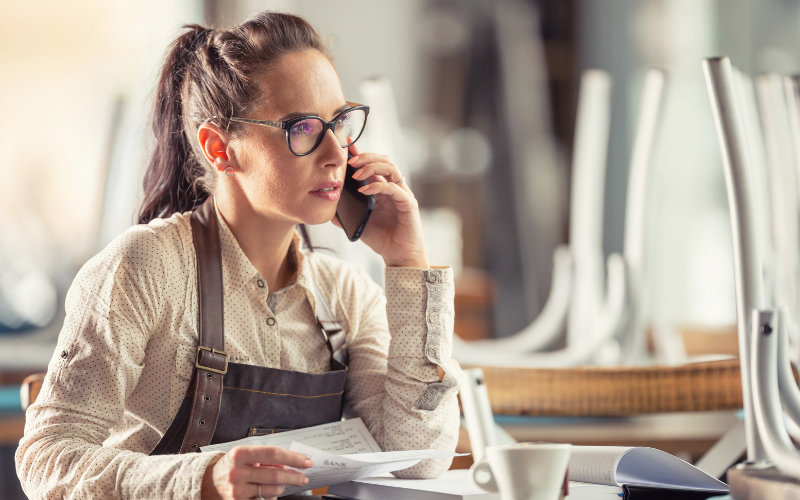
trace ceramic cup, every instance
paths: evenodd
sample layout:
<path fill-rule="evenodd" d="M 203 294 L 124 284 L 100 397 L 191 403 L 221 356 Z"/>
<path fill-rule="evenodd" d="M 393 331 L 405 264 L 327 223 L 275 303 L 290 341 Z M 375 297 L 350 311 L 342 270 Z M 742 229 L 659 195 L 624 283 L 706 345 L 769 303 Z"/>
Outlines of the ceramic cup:
<path fill-rule="evenodd" d="M 521 443 L 516 445 L 487 447 L 482 458 L 470 468 L 470 477 L 477 486 L 489 492 L 500 493 L 502 500 L 558 500 L 563 485 L 571 450 L 571 444 L 541 443 Z"/>

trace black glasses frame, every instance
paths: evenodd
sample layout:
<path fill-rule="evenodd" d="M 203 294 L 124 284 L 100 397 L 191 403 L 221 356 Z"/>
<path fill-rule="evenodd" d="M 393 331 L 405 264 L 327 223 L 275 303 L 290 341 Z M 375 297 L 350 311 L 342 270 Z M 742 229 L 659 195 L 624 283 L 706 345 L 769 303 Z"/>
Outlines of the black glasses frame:
<path fill-rule="evenodd" d="M 350 107 L 337 114 L 332 121 L 325 121 L 321 117 L 312 115 L 294 118 L 283 121 L 257 120 L 235 117 L 227 117 L 228 121 L 251 124 L 283 129 L 285 133 L 287 144 L 291 152 L 297 156 L 305 156 L 315 151 L 322 141 L 328 130 L 334 131 L 334 127 L 338 119 L 343 115 L 354 110 L 363 110 L 365 114 L 365 120 L 361 132 L 348 144 L 340 147 L 346 148 L 355 143 L 360 137 L 366 127 L 367 120 L 369 113 L 369 106 L 359 104 L 352 102 L 347 102 Z M 323 125 L 322 131 L 319 136 L 314 146 L 307 153 L 297 153 L 292 147 L 289 133 L 292 128 L 297 122 L 312 119 L 320 121 Z"/>

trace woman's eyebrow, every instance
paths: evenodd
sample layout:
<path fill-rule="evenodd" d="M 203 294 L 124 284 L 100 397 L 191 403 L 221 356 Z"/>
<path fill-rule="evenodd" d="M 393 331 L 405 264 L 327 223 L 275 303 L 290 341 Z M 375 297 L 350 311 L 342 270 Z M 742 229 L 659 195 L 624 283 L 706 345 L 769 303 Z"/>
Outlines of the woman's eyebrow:
<path fill-rule="evenodd" d="M 278 121 L 285 121 L 300 117 L 309 116 L 319 116 L 318 114 L 311 112 L 292 112 L 279 119 Z M 349 104 L 345 103 L 334 111 L 332 115 L 335 116 L 349 107 Z"/>

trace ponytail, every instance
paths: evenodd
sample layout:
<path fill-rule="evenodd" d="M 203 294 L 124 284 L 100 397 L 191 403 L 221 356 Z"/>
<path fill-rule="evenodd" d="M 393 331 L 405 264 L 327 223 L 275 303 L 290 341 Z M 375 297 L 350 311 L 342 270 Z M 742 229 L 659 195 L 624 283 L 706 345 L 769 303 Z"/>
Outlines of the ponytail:
<path fill-rule="evenodd" d="M 155 148 L 144 177 L 144 197 L 138 212 L 138 223 L 145 224 L 156 218 L 166 218 L 176 213 L 193 210 L 205 201 L 213 191 L 216 174 L 206 161 L 195 138 L 200 124 L 215 117 L 225 118 L 247 112 L 257 99 L 260 90 L 251 75 L 270 68 L 280 57 L 289 53 L 313 49 L 327 55 L 327 49 L 318 32 L 302 18 L 289 14 L 261 12 L 241 24 L 228 29 L 207 29 L 196 24 L 183 26 L 187 31 L 177 38 L 170 48 L 160 74 L 155 99 L 152 127 L 155 137 Z M 233 138 L 241 128 L 240 123 L 225 121 L 225 131 Z"/>
<path fill-rule="evenodd" d="M 205 33 L 205 29 L 198 25 L 188 25 L 189 31 L 180 36 L 172 45 L 161 72 L 157 88 L 152 126 L 156 141 L 155 150 L 149 164 L 144 180 L 144 198 L 139 211 L 139 223 L 145 224 L 158 217 L 168 217 L 174 213 L 192 210 L 206 199 L 208 195 L 198 184 L 197 180 L 202 176 L 203 166 L 194 158 L 191 145 L 184 131 L 182 93 L 188 60 L 191 56 L 191 49 Z"/>

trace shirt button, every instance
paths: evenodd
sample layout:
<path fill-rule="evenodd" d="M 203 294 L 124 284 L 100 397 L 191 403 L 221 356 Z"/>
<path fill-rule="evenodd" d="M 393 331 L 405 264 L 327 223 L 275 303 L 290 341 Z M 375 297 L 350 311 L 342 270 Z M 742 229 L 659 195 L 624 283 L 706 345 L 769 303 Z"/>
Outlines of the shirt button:
<path fill-rule="evenodd" d="M 427 352 L 429 357 L 434 358 L 436 357 L 436 351 L 434 348 L 430 348 Z"/>
<path fill-rule="evenodd" d="M 265 286 L 265 284 L 263 280 L 259 279 L 257 282 L 258 287 L 260 288 L 264 288 Z"/>
<path fill-rule="evenodd" d="M 277 321 L 273 318 L 271 317 L 267 319 L 267 324 L 270 326 L 274 326 L 276 322 Z"/>
<path fill-rule="evenodd" d="M 436 314 L 430 314 L 429 317 L 429 321 L 434 324 L 437 322 L 437 318 L 438 318 Z"/>
<path fill-rule="evenodd" d="M 437 275 L 433 273 L 429 273 L 427 281 L 432 284 L 437 282 L 438 277 Z"/>

